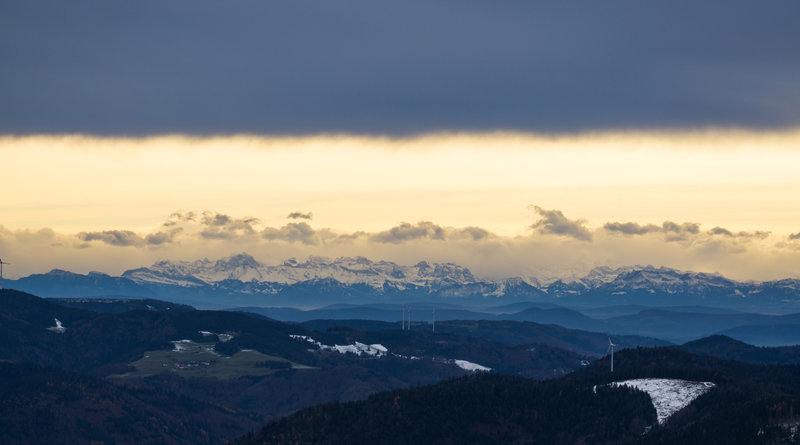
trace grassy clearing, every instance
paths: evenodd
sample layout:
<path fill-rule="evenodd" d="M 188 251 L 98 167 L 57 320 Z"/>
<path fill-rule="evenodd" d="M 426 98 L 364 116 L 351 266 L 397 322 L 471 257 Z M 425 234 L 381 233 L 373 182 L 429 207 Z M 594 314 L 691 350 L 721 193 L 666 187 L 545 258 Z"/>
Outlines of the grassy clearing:
<path fill-rule="evenodd" d="M 293 363 L 283 358 L 267 355 L 254 350 L 243 350 L 229 357 L 214 352 L 214 343 L 199 343 L 183 340 L 179 342 L 173 342 L 177 346 L 172 350 L 165 350 L 147 351 L 142 358 L 132 363 L 136 371 L 118 375 L 108 376 L 111 378 L 144 377 L 166 372 L 173 372 L 184 377 L 212 377 L 220 379 L 227 379 L 245 376 L 260 376 L 272 374 L 277 370 L 255 365 L 259 363 L 266 362 L 282 362 L 291 364 L 294 369 L 309 369 L 309 367 Z"/>

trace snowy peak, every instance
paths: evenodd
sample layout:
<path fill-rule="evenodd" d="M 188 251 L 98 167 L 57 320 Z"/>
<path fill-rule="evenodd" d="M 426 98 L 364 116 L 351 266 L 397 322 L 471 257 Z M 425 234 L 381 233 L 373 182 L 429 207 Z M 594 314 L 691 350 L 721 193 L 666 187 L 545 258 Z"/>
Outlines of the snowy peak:
<path fill-rule="evenodd" d="M 301 262 L 295 259 L 289 259 L 278 265 L 268 266 L 258 262 L 251 256 L 243 253 L 213 262 L 207 259 L 190 262 L 180 262 L 160 261 L 150 267 L 126 271 L 123 276 L 140 283 L 170 284 L 188 286 L 211 284 L 227 280 L 236 280 L 244 282 L 254 281 L 285 284 L 289 285 L 307 281 L 330 279 L 346 284 L 364 284 L 377 288 L 388 286 L 399 289 L 411 286 L 425 286 L 440 287 L 476 283 L 475 278 L 467 268 L 451 263 L 435 263 L 421 262 L 413 266 L 402 266 L 392 262 L 384 261 L 374 262 L 364 257 L 342 257 L 334 259 L 316 256 L 312 256 Z"/>
<path fill-rule="evenodd" d="M 147 283 L 184 286 L 193 287 L 225 280 L 237 280 L 245 282 L 252 281 L 262 281 L 262 276 L 260 272 L 261 264 L 247 254 L 239 254 L 213 262 L 206 258 L 192 262 L 181 261 L 177 262 L 167 261 L 160 261 L 147 268 L 141 268 L 127 271 L 122 275 L 138 283 Z"/>
<path fill-rule="evenodd" d="M 715 274 L 710 274 L 690 272 L 684 272 L 662 267 L 658 268 L 649 266 L 645 267 L 637 267 L 629 271 L 621 273 L 612 281 L 601 286 L 601 288 L 612 290 L 636 290 L 647 289 L 671 294 L 678 293 L 696 293 L 727 288 L 734 289 L 738 283 Z"/>
<path fill-rule="evenodd" d="M 93 272 L 85 276 L 59 270 L 42 275 L 34 275 L 14 282 L 22 289 L 54 296 L 120 295 L 159 296 L 167 300 L 174 294 L 186 301 L 190 298 L 213 299 L 220 297 L 237 300 L 243 305 L 279 304 L 309 306 L 334 302 L 360 303 L 380 299 L 414 300 L 435 299 L 481 302 L 540 301 L 598 305 L 641 304 L 652 306 L 701 305 L 718 305 L 722 307 L 765 306 L 800 308 L 800 280 L 793 279 L 765 282 L 737 282 L 715 274 L 681 271 L 665 267 L 635 266 L 616 268 L 598 266 L 581 278 L 568 281 L 557 280 L 545 286 L 531 278 L 509 278 L 498 280 L 482 280 L 474 276 L 468 268 L 452 263 L 437 263 L 422 261 L 410 266 L 387 261 L 374 261 L 361 256 L 332 258 L 313 256 L 303 260 L 291 259 L 272 265 L 263 264 L 245 252 L 213 261 L 206 258 L 194 261 L 159 261 L 151 266 L 126 271 L 121 278 Z"/>
<path fill-rule="evenodd" d="M 596 267 L 583 277 L 576 280 L 565 282 L 561 280 L 556 280 L 548 286 L 548 292 L 575 294 L 597 289 L 613 290 L 618 289 L 653 289 L 670 293 L 700 288 L 731 287 L 740 284 L 716 274 L 701 273 L 682 271 L 665 267 L 649 266 L 632 266 L 613 268 L 606 266 Z"/>
<path fill-rule="evenodd" d="M 214 268 L 224 270 L 251 269 L 257 269 L 263 266 L 251 256 L 245 253 L 241 253 L 227 258 L 216 261 Z"/>
<path fill-rule="evenodd" d="M 608 266 L 600 266 L 593 269 L 584 277 L 578 280 L 588 288 L 594 288 L 613 281 L 622 274 L 631 272 L 638 267 L 630 267 L 632 266 L 617 268 L 615 269 Z"/>

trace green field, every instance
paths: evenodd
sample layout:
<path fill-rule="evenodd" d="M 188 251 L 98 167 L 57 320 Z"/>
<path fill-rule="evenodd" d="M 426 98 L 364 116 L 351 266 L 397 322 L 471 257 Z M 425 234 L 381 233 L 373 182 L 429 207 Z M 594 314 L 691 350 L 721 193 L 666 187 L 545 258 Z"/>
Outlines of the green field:
<path fill-rule="evenodd" d="M 111 378 L 144 377 L 166 372 L 173 372 L 186 377 L 212 377 L 220 379 L 227 379 L 245 376 L 261 376 L 275 373 L 275 369 L 255 365 L 261 362 L 280 362 L 289 363 L 294 369 L 310 369 L 309 367 L 294 363 L 283 358 L 267 355 L 254 350 L 243 350 L 230 357 L 216 353 L 213 343 L 199 343 L 183 340 L 175 343 L 177 348 L 170 350 L 145 351 L 144 357 L 130 364 L 137 370 L 129 373 L 109 376 Z"/>

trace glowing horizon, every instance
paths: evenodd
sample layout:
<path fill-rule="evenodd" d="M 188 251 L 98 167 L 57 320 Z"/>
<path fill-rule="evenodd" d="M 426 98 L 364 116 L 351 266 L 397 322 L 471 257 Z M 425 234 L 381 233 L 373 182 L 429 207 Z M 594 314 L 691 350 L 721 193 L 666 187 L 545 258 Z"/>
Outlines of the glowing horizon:
<path fill-rule="evenodd" d="M 246 242 L 257 242 L 251 253 L 264 259 L 315 254 L 334 256 L 363 253 L 370 258 L 410 261 L 433 258 L 463 262 L 485 275 L 532 274 L 546 266 L 581 271 L 594 265 L 637 263 L 720 272 L 740 278 L 777 277 L 793 273 L 799 249 L 791 235 L 800 232 L 800 177 L 795 171 L 800 162 L 800 130 L 772 131 L 712 130 L 675 132 L 617 132 L 556 135 L 505 132 L 434 134 L 405 138 L 329 135 L 297 137 L 239 136 L 196 137 L 176 135 L 141 138 L 107 138 L 83 135 L 0 137 L 4 182 L 0 244 L 6 257 L 20 257 L 14 276 L 50 269 L 42 263 L 63 264 L 71 254 L 82 258 L 74 269 L 112 272 L 158 259 L 191 259 L 221 256 L 246 249 Z M 111 245 L 100 237 L 81 243 L 78 234 L 128 230 L 139 239 L 159 233 L 165 220 L 177 210 L 218 213 L 234 220 L 257 219 L 247 230 L 264 235 L 256 238 L 202 239 L 202 227 L 190 227 L 161 244 Z M 659 227 L 665 222 L 700 224 L 702 236 L 680 244 L 667 242 L 662 234 L 618 235 L 603 228 L 610 223 L 631 223 L 643 227 Z M 592 237 L 591 243 L 575 238 L 575 233 L 548 233 L 530 227 L 544 216 L 534 208 L 558 211 Z M 428 234 L 396 244 L 376 243 L 374 236 L 404 223 L 416 231 L 447 229 L 454 235 L 443 241 Z M 290 212 L 313 212 L 307 223 L 317 243 L 285 237 Z M 487 232 L 488 239 L 459 239 L 465 227 Z M 38 246 L 31 242 L 37 233 L 52 233 L 50 240 Z M 560 259 L 551 265 L 541 257 L 556 254 Z M 543 250 L 532 253 L 520 246 L 529 244 Z M 737 233 L 760 235 L 736 238 Z M 414 226 L 424 220 L 432 226 Z"/>
<path fill-rule="evenodd" d="M 611 133 L 553 137 L 514 133 L 435 135 L 401 139 L 334 135 L 287 138 L 244 136 L 201 138 L 174 136 L 129 139 L 80 136 L 0 137 L 6 168 L 3 212 L 5 225 L 16 228 L 49 227 L 60 230 L 87 230 L 125 226 L 141 230 L 151 227 L 176 209 L 214 210 L 237 214 L 258 214 L 278 219 L 294 208 L 314 207 L 319 223 L 342 230 L 372 230 L 401 221 L 433 220 L 450 225 L 481 225 L 506 235 L 519 234 L 530 214 L 524 208 L 532 203 L 565 210 L 601 224 L 612 217 L 648 222 L 666 219 L 699 219 L 741 230 L 755 229 L 794 233 L 793 221 L 800 219 L 793 193 L 800 188 L 795 166 L 800 165 L 800 152 L 793 149 L 800 141 L 800 131 L 773 132 L 715 131 L 675 133 Z M 769 221 L 732 214 L 731 190 L 747 204 L 770 214 Z M 635 201 L 627 208 L 599 195 L 602 191 Z M 419 195 L 457 201 L 445 211 L 439 202 L 422 202 Z M 380 209 L 374 216 L 362 211 L 364 204 Z M 504 215 L 494 221 L 482 214 L 486 211 Z M 480 204 L 485 211 L 469 210 L 469 203 Z M 666 210 L 660 215 L 651 205 L 656 202 Z M 788 215 L 776 219 L 784 204 Z M 388 195 L 392 208 L 380 204 Z M 612 211 L 600 210 L 597 201 Z M 704 210 L 709 205 L 719 216 Z M 344 199 L 354 202 L 349 209 Z"/>

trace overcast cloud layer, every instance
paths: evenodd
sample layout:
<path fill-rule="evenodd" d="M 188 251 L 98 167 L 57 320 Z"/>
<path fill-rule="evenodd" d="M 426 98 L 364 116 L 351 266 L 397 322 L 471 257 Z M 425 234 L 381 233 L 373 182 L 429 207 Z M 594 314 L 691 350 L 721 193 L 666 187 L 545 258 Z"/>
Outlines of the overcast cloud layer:
<path fill-rule="evenodd" d="M 176 132 L 194 134 L 253 132 L 291 134 L 326 132 L 407 134 L 420 132 L 499 129 L 566 132 L 601 129 L 726 127 L 773 128 L 800 125 L 799 2 L 789 0 L 764 2 L 729 0 L 649 2 L 637 1 L 590 1 L 482 2 L 459 0 L 389 2 L 378 0 L 354 0 L 337 2 L 176 0 L 96 1 L 29 0 L 0 2 L 0 134 L 77 133 L 136 135 Z"/>
<path fill-rule="evenodd" d="M 532 277 L 543 280 L 581 276 L 596 266 L 656 265 L 705 272 L 717 272 L 739 280 L 763 280 L 797 277 L 796 264 L 800 264 L 800 238 L 799 234 L 781 235 L 763 231 L 737 232 L 721 227 L 704 228 L 700 223 L 667 221 L 657 225 L 613 221 L 597 227 L 590 226 L 583 220 L 557 210 L 535 207 L 536 214 L 528 231 L 519 237 L 500 236 L 480 227 L 448 227 L 429 221 L 403 222 L 378 232 L 343 232 L 314 227 L 309 222 L 288 218 L 282 226 L 270 226 L 253 217 L 239 217 L 213 212 L 175 212 L 159 226 L 146 233 L 123 230 L 109 230 L 68 234 L 47 229 L 33 230 L 13 230 L 0 226 L 0 251 L 4 252 L 4 260 L 14 264 L 6 269 L 7 276 L 17 277 L 59 268 L 85 273 L 93 269 L 117 275 L 126 269 L 148 265 L 158 260 L 194 260 L 205 257 L 214 259 L 242 252 L 248 252 L 266 264 L 275 264 L 292 257 L 303 259 L 309 256 L 365 256 L 374 260 L 388 260 L 412 265 L 419 261 L 453 262 L 469 267 L 478 277 L 496 279 L 515 276 Z"/>

